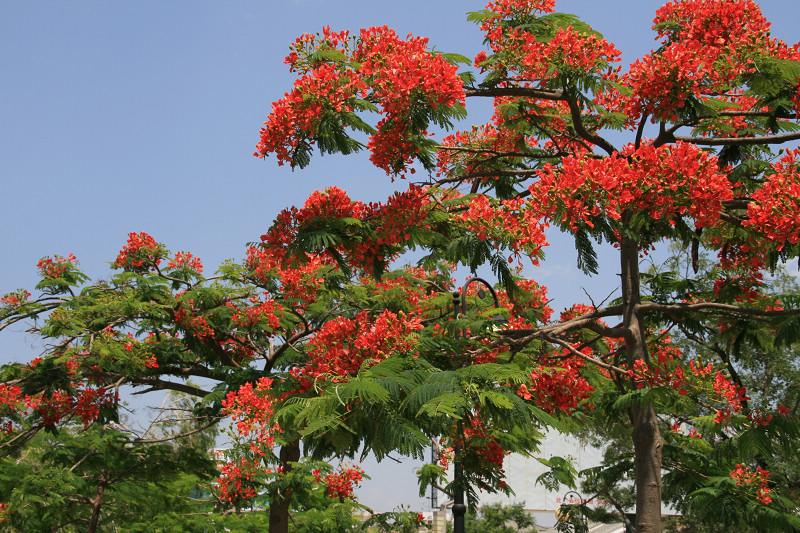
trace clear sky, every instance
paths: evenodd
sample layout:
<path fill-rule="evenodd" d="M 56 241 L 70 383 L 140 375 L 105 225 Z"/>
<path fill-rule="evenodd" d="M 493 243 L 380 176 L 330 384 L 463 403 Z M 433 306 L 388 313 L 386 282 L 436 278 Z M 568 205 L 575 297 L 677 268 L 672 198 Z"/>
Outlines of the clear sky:
<path fill-rule="evenodd" d="M 0 294 L 36 284 L 35 262 L 44 255 L 75 253 L 85 271 L 94 278 L 104 276 L 130 231 L 146 231 L 173 251 L 188 250 L 202 258 L 209 273 L 225 258 L 242 259 L 246 243 L 257 240 L 282 207 L 300 204 L 313 190 L 336 184 L 361 201 L 381 201 L 398 186 L 369 164 L 366 154 L 348 157 L 316 156 L 309 168 L 297 172 L 251 156 L 272 101 L 280 98 L 294 80 L 282 61 L 295 37 L 329 25 L 334 29 L 389 25 L 402 36 L 409 32 L 429 37 L 438 50 L 473 56 L 482 49 L 480 31 L 465 18 L 465 12 L 481 9 L 484 3 L 448 0 L 300 0 L 272 1 L 139 0 L 135 2 L 29 0 L 24 2 L 3 2 L 0 8 L 0 190 L 3 230 L 0 234 Z M 652 16 L 661 3 L 647 0 L 561 0 L 556 9 L 577 14 L 620 48 L 625 64 L 653 48 Z M 577 276 L 571 240 L 555 240 L 544 267 L 531 275 L 563 301 L 581 297 L 583 284 L 601 299 L 605 296 L 602 281 L 584 282 Z M 424 502 L 415 496 L 414 479 L 406 466 L 371 471 L 376 479 L 361 492 L 363 501 L 386 511 L 403 502 L 422 510 Z M 800 41 L 800 2 L 796 0 L 763 0 L 762 8 L 773 25 L 773 35 L 793 44 Z M 0 363 L 27 360 L 38 354 L 28 337 L 14 332 L 0 335 Z M 482 123 L 486 116 L 474 116 L 469 123 Z"/>

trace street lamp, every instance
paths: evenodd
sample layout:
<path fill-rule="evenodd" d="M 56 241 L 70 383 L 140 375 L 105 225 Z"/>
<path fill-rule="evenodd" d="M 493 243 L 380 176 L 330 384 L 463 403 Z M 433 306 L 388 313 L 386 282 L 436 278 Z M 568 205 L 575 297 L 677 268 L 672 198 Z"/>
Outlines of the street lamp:
<path fill-rule="evenodd" d="M 454 472 L 455 489 L 453 494 L 454 502 L 452 508 L 454 529 L 454 533 L 464 533 L 464 522 L 467 509 L 464 499 L 463 470 L 461 462 L 459 458 L 461 450 L 460 442 L 457 439 L 455 449 Z M 466 292 L 468 287 L 474 283 L 480 284 L 488 290 L 493 299 L 493 304 L 496 309 L 500 307 L 498 298 L 492 286 L 484 279 L 477 277 L 473 277 L 468 279 L 459 292 L 453 292 L 453 296 L 454 318 L 458 318 L 460 313 L 464 312 L 466 307 Z M 460 437 L 464 438 L 463 429 L 463 421 L 459 420 L 457 426 L 457 431 Z M 478 291 L 478 297 L 482 299 L 486 296 L 483 288 Z M 460 338 L 460 332 L 456 330 L 456 338 Z"/>
<path fill-rule="evenodd" d="M 574 516 L 573 516 L 571 508 L 569 511 L 563 512 L 559 509 L 557 516 L 559 522 L 566 523 L 572 525 L 574 533 L 586 533 L 588 530 L 588 523 L 585 515 L 579 510 L 577 510 L 580 515 L 580 522 L 573 521 Z M 575 491 L 568 491 L 564 496 L 562 506 L 568 501 L 569 494 L 574 494 L 577 498 L 578 505 L 582 506 L 584 503 L 583 499 L 579 493 Z"/>

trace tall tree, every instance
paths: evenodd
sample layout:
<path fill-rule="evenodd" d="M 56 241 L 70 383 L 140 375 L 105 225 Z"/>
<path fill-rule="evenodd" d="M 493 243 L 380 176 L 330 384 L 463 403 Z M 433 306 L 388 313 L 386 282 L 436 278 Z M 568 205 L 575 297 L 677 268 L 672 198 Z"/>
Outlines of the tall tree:
<path fill-rule="evenodd" d="M 245 265 L 227 263 L 215 277 L 204 277 L 200 260 L 187 252 L 170 253 L 146 233 L 132 233 L 112 265 L 121 271 L 106 280 L 89 284 L 73 256 L 45 258 L 39 264 L 41 278 L 35 298 L 26 289 L 4 296 L 0 328 L 30 319 L 31 330 L 48 343 L 44 354 L 28 363 L 5 365 L 0 390 L 4 431 L 0 445 L 4 454 L 15 458 L 36 444 L 40 431 L 63 432 L 86 450 L 86 460 L 71 455 L 53 464 L 67 475 L 82 477 L 78 465 L 88 466 L 114 450 L 137 463 L 130 468 L 138 472 L 139 448 L 155 454 L 163 440 L 189 441 L 228 415 L 237 420 L 233 435 L 237 456 L 224 466 L 215 491 L 221 508 L 239 510 L 265 489 L 268 495 L 271 531 L 287 531 L 291 508 L 289 496 L 308 486 L 314 463 L 300 462 L 300 428 L 287 423 L 284 431 L 270 419 L 273 404 L 288 397 L 315 397 L 327 382 L 335 382 L 413 344 L 420 319 L 407 311 L 425 305 L 437 313 L 438 306 L 428 303 L 438 295 L 425 289 L 447 275 L 422 269 L 399 270 L 377 282 L 349 269 L 341 268 L 328 256 L 309 256 L 294 265 L 281 263 L 282 247 L 250 248 Z M 193 397 L 191 425 L 163 437 L 123 435 L 116 448 L 99 445 L 111 438 L 104 429 L 119 423 L 119 394 L 122 387 L 132 387 L 136 394 L 173 390 Z M 347 468 L 315 480 L 318 485 L 340 484 L 331 497 L 351 499 L 357 470 Z M 398 427 L 373 440 L 373 448 L 384 454 L 403 447 L 408 438 Z M 83 519 L 97 525 L 102 518 L 102 497 L 112 482 L 108 476 L 97 480 L 96 503 Z M 332 443 L 320 439 L 318 457 L 337 452 L 355 453 L 358 442 Z M 318 197 L 320 208 L 339 197 L 335 191 Z M 164 452 L 170 468 L 181 469 L 177 454 Z M 392 209 L 376 204 L 368 207 L 376 213 Z M 12 498 L 8 513 L 19 513 Z M 90 450 L 105 449 L 103 456 Z M 318 208 L 310 200 L 308 210 Z"/>
<path fill-rule="evenodd" d="M 671 340 L 670 331 L 700 334 L 737 327 L 772 328 L 776 346 L 793 346 L 800 340 L 797 298 L 765 292 L 758 276 L 798 253 L 798 150 L 774 154 L 771 146 L 798 139 L 800 51 L 773 38 L 755 2 L 727 0 L 670 2 L 656 12 L 655 28 L 662 47 L 622 70 L 617 49 L 575 16 L 555 13 L 553 0 L 499 0 L 468 16 L 483 29 L 487 49 L 473 59 L 432 51 L 423 37 L 402 38 L 387 27 L 303 35 L 285 60 L 298 77 L 292 90 L 272 105 L 255 154 L 299 167 L 308 165 L 315 145 L 322 153 L 370 150 L 373 163 L 398 181 L 400 191 L 381 203 L 357 203 L 335 186 L 313 194 L 302 207 L 283 210 L 242 264 L 226 263 L 215 276 L 205 277 L 199 259 L 186 252 L 171 254 L 148 234 L 132 233 L 113 265 L 121 271 L 106 281 L 88 283 L 72 256 L 43 259 L 37 296 L 23 290 L 3 297 L 0 328 L 25 319 L 50 344 L 41 360 L 4 367 L 0 398 L 6 431 L 1 444 L 10 453 L 25 446 L 38 430 L 80 420 L 87 428 L 116 419 L 118 387 L 178 390 L 198 397 L 195 413 L 210 422 L 232 416 L 235 458 L 223 468 L 217 495 L 235 511 L 268 498 L 272 533 L 287 531 L 293 504 L 312 478 L 327 486 L 328 496 L 346 502 L 361 472 L 354 466 L 315 471 L 314 459 L 372 453 L 381 459 L 394 450 L 417 457 L 432 442 L 440 448 L 440 463 L 421 469 L 421 484 L 443 483 L 445 464 L 453 459 L 464 471 L 445 490 L 506 490 L 501 463 L 508 452 L 534 453 L 545 425 L 566 431 L 584 421 L 610 425 L 629 438 L 634 452 L 615 466 L 634 470 L 637 530 L 650 533 L 661 529 L 662 471 L 677 472 L 686 465 L 663 460 L 673 445 L 688 456 L 692 440 L 669 440 L 675 419 L 709 427 L 735 444 L 692 466 L 696 479 L 724 483 L 726 502 L 754 510 L 743 518 L 764 531 L 799 529 L 795 502 L 783 496 L 757 461 L 774 443 L 794 458 L 798 419 L 791 410 L 747 415 L 747 392 L 726 365 L 713 366 Z M 597 246 L 608 244 L 619 256 L 618 300 L 575 304 L 553 320 L 545 289 L 524 276 L 523 258 L 538 267 L 550 225 L 575 238 L 578 265 L 588 273 L 598 272 Z M 717 254 L 720 273 L 712 291 L 699 291 L 688 274 L 680 288 L 668 277 L 643 278 L 639 260 L 654 247 L 673 240 Z M 468 98 L 491 98 L 495 108 L 489 123 L 434 141 L 429 128 L 453 128 Z M 450 272 L 457 263 L 473 271 L 487 264 L 501 280 L 495 291 L 471 281 L 460 291 Z M 396 266 L 405 250 L 425 251 L 417 266 Z M 713 487 L 699 483 L 686 497 L 701 502 Z M 421 166 L 430 176 L 419 184 L 408 180 Z M 716 411 L 710 420 L 695 408 L 700 401 Z M 479 72 L 457 73 L 459 63 L 473 64 Z M 499 330 L 494 315 L 507 319 Z"/>
<path fill-rule="evenodd" d="M 506 262 L 528 255 L 536 266 L 545 242 L 544 229 L 552 224 L 575 238 L 579 266 L 589 273 L 597 272 L 596 245 L 609 243 L 619 256 L 619 299 L 608 306 L 584 305 L 558 323 L 508 333 L 490 347 L 504 343 L 517 353 L 535 344 L 542 353 L 593 364 L 610 383 L 597 397 L 610 409 L 624 409 L 631 427 L 637 527 L 641 532 L 660 531 L 665 418 L 681 412 L 681 397 L 699 398 L 703 376 L 715 375 L 712 398 L 722 405 L 714 422 L 725 428 L 741 410 L 747 394 L 724 368 L 714 371 L 693 362 L 669 341 L 669 329 L 703 320 L 755 322 L 773 327 L 779 343 L 797 342 L 797 307 L 792 299 L 764 293 L 756 286 L 761 273 L 798 254 L 798 150 L 774 153 L 773 146 L 797 140 L 799 49 L 774 38 L 755 1 L 670 1 L 655 13 L 654 26 L 662 46 L 623 69 L 617 66 L 620 52 L 576 16 L 555 13 L 553 0 L 499 0 L 468 16 L 483 29 L 488 50 L 474 57 L 482 81 L 471 72 L 457 74 L 454 64 L 467 61 L 463 56 L 429 53 L 425 38 L 400 38 L 388 28 L 368 28 L 356 35 L 328 30 L 298 38 L 285 62 L 300 76 L 292 91 L 274 105 L 263 129 L 256 156 L 276 155 L 280 165 L 307 166 L 314 144 L 323 152 L 351 153 L 367 147 L 375 164 L 392 176 L 407 177 L 420 165 L 431 173 L 425 190 L 438 207 L 436 234 L 415 235 L 412 221 L 405 219 L 405 245 L 425 247 L 433 258 L 462 263 L 473 269 L 488 262 L 513 295 L 514 278 Z M 654 288 L 661 298 L 652 298 L 641 284 L 640 257 L 661 242 L 690 242 L 716 252 L 723 272 L 713 294 L 667 294 L 661 285 Z M 465 98 L 492 98 L 495 111 L 489 123 L 433 142 L 427 129 L 432 125 L 447 127 L 463 114 Z M 344 233 L 338 241 L 303 248 L 319 226 L 334 227 L 321 217 L 313 224 L 298 224 L 293 242 L 305 250 L 335 250 L 342 258 L 367 257 L 347 241 L 359 232 Z M 737 487 L 769 484 L 753 464 L 756 454 L 739 449 L 741 463 L 726 462 Z M 759 501 L 781 516 L 771 527 L 797 527 L 791 501 L 768 502 L 760 490 Z M 381 116 L 374 126 L 365 122 L 368 110 Z M 619 131 L 629 134 L 628 144 L 618 145 Z M 369 136 L 365 145 L 348 128 Z M 601 321 L 619 316 L 614 326 Z"/>

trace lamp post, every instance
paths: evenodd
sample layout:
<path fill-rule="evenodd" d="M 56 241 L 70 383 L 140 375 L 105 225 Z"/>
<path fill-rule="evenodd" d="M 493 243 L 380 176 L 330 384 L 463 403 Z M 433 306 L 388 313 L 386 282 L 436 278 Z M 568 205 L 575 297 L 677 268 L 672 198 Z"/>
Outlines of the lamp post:
<path fill-rule="evenodd" d="M 573 529 L 574 533 L 586 533 L 588 530 L 588 524 L 585 515 L 579 511 L 581 518 L 580 523 L 573 522 L 573 517 L 571 512 L 561 514 L 560 509 L 557 514 L 559 522 L 565 522 L 571 524 Z M 566 503 L 570 494 L 574 494 L 577 498 L 578 505 L 583 505 L 584 501 L 580 494 L 575 491 L 568 491 L 563 498 L 563 502 Z"/>
<path fill-rule="evenodd" d="M 467 509 L 464 499 L 463 470 L 461 462 L 459 458 L 461 450 L 461 446 L 458 440 L 455 447 L 454 474 L 455 489 L 453 494 L 454 502 L 452 508 L 454 529 L 454 533 L 464 533 L 464 522 Z M 468 279 L 459 292 L 453 292 L 453 298 L 454 318 L 458 318 L 460 314 L 465 311 L 466 305 L 466 291 L 471 284 L 476 283 L 483 285 L 490 293 L 493 299 L 493 304 L 495 308 L 499 308 L 499 301 L 495 291 L 487 281 L 478 277 L 473 277 Z M 463 421 L 459 420 L 457 424 L 457 433 L 463 439 Z M 486 296 L 482 288 L 478 293 L 479 298 L 483 298 Z M 456 338 L 460 337 L 461 333 L 456 329 Z"/>

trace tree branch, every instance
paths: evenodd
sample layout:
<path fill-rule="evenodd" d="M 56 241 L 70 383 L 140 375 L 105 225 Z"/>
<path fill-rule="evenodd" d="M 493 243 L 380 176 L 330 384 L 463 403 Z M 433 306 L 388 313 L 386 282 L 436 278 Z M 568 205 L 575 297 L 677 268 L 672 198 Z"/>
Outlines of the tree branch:
<path fill-rule="evenodd" d="M 137 444 L 147 444 L 165 442 L 180 439 L 203 431 L 220 421 L 224 417 L 212 417 L 210 422 L 199 428 L 183 433 L 166 437 L 154 439 L 135 439 L 127 442 Z"/>
<path fill-rule="evenodd" d="M 496 87 L 489 89 L 466 89 L 464 94 L 468 97 L 491 97 L 514 96 L 526 97 L 550 100 L 565 100 L 564 91 L 560 90 L 540 89 L 529 87 Z"/>
<path fill-rule="evenodd" d="M 683 136 L 667 135 L 667 142 L 683 142 L 705 146 L 745 146 L 771 144 L 780 144 L 796 140 L 800 140 L 800 132 L 793 132 L 784 134 L 756 137 L 715 137 L 703 138 Z"/>
<path fill-rule="evenodd" d="M 144 394 L 158 390 L 172 390 L 185 393 L 194 396 L 202 398 L 209 394 L 209 392 L 197 387 L 191 385 L 150 378 L 133 378 L 128 381 L 133 385 L 150 385 L 149 389 L 132 393 L 138 395 Z"/>
<path fill-rule="evenodd" d="M 543 338 L 549 342 L 559 345 L 565 348 L 573 355 L 585 361 L 601 367 L 607 370 L 615 372 L 625 376 L 629 375 L 627 371 L 623 369 L 596 359 L 581 352 L 564 340 L 548 335 L 543 335 Z"/>
<path fill-rule="evenodd" d="M 778 310 L 764 310 L 714 302 L 700 302 L 692 304 L 677 303 L 675 304 L 663 304 L 655 302 L 648 301 L 637 304 L 636 308 L 636 312 L 651 312 L 651 311 L 668 313 L 677 312 L 708 310 L 714 310 L 754 317 L 769 317 L 792 316 L 800 315 L 800 309 Z"/>
<path fill-rule="evenodd" d="M 614 146 L 601 136 L 588 131 L 583 124 L 581 110 L 576 97 L 569 92 L 563 91 L 564 99 L 569 107 L 573 125 L 577 133 L 585 140 L 600 147 L 610 155 L 617 151 Z"/>

